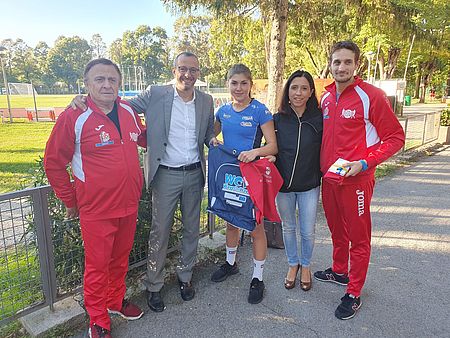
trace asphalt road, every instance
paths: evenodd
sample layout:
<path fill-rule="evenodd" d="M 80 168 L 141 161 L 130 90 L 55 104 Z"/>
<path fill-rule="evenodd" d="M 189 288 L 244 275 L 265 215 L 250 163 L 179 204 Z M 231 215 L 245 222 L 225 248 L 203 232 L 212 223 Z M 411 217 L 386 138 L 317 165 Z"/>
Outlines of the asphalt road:
<path fill-rule="evenodd" d="M 287 268 L 284 250 L 270 249 L 264 272 L 266 291 L 264 300 L 258 305 L 247 304 L 247 296 L 252 270 L 251 244 L 249 240 L 239 249 L 238 258 L 240 273 L 221 283 L 212 283 L 209 278 L 216 267 L 212 264 L 196 268 L 193 281 L 197 291 L 196 297 L 191 302 L 184 302 L 180 297 L 177 285 L 173 282 L 162 290 L 167 309 L 161 313 L 153 313 L 147 308 L 143 294 L 135 300 L 146 312 L 142 319 L 132 322 L 114 319 L 112 333 L 113 337 L 329 337 L 450 337 L 450 199 L 450 147 L 432 156 L 422 157 L 419 162 L 398 171 L 390 177 L 378 180 L 372 203 L 373 233 L 371 262 L 366 283 L 361 296 L 363 304 L 355 317 L 347 321 L 340 321 L 334 317 L 334 311 L 345 291 L 345 287 L 314 281 L 310 292 L 304 292 L 298 287 L 292 290 L 284 290 L 283 281 Z M 331 244 L 327 226 L 321 210 L 316 229 L 316 243 L 312 265 L 313 271 L 329 267 L 331 263 Z"/>

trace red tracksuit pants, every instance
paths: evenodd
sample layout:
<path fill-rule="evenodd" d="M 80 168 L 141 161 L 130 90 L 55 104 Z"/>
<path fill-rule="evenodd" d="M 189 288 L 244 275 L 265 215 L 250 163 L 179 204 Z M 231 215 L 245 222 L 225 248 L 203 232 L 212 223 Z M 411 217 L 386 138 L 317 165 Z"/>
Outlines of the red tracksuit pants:
<path fill-rule="evenodd" d="M 337 273 L 349 274 L 349 282 L 347 288 L 347 293 L 359 297 L 365 281 L 369 265 L 371 249 L 371 225 L 370 204 L 373 193 L 375 181 L 373 179 L 369 181 L 350 185 L 344 185 L 332 184 L 323 179 L 322 194 L 322 201 L 327 221 L 331 234 L 333 246 L 333 259 L 332 270 Z"/>
<path fill-rule="evenodd" d="M 128 268 L 128 261 L 130 252 L 132 248 L 136 226 L 137 212 L 131 215 L 119 218 L 92 220 L 86 221 L 80 216 L 81 229 L 85 252 L 84 293 L 84 301 L 85 307 L 90 317 L 90 324 L 96 324 L 106 329 L 110 330 L 110 319 L 107 309 L 119 311 L 121 308 L 126 289 L 125 280 Z"/>

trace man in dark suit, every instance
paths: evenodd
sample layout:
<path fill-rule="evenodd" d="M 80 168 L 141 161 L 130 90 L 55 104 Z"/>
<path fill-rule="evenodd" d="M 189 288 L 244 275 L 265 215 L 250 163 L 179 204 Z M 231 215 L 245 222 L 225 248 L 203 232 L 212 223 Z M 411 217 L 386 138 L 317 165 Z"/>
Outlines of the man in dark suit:
<path fill-rule="evenodd" d="M 147 151 L 145 157 L 145 174 L 147 186 L 152 188 L 152 227 L 150 233 L 147 275 L 144 281 L 147 289 L 147 301 L 151 310 L 161 312 L 165 308 L 160 292 L 164 282 L 164 269 L 170 232 L 178 200 L 181 209 L 183 228 L 180 259 L 176 269 L 182 298 L 186 301 L 191 300 L 196 294 L 191 282 L 192 271 L 196 258 L 199 235 L 200 209 L 206 175 L 204 146 L 215 140 L 213 128 L 214 115 L 212 97 L 196 89 L 194 85 L 200 74 L 198 56 L 185 51 L 175 58 L 173 72 L 175 79 L 175 85 L 153 86 L 129 102 L 137 112 L 145 112 L 147 131 Z"/>
<path fill-rule="evenodd" d="M 180 203 L 183 227 L 180 260 L 177 266 L 177 274 L 182 298 L 186 301 L 193 299 L 195 290 L 191 282 L 193 268 L 196 258 L 199 237 L 200 209 L 206 175 L 206 167 L 204 151 L 204 145 L 217 142 L 213 131 L 214 115 L 213 100 L 211 96 L 195 89 L 194 85 L 200 74 L 198 56 L 189 52 L 184 52 L 175 57 L 173 70 L 175 85 L 154 86 L 129 101 L 135 111 L 145 113 L 147 133 L 147 151 L 145 155 L 144 168 L 147 187 L 152 187 L 152 226 L 150 231 L 147 273 L 144 283 L 147 290 L 147 302 L 151 310 L 161 313 L 165 308 L 160 292 L 164 284 L 164 267 L 166 259 L 169 237 L 178 200 Z M 82 109 L 86 109 L 80 96 L 71 103 Z"/>

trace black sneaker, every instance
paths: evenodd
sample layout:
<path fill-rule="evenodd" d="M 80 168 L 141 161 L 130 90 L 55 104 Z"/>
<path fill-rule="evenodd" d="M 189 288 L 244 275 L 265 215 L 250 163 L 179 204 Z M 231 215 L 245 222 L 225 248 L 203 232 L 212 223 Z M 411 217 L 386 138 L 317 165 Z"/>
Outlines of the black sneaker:
<path fill-rule="evenodd" d="M 232 265 L 231 265 L 227 262 L 225 262 L 225 263 L 221 265 L 219 269 L 214 272 L 211 277 L 211 281 L 216 282 L 221 282 L 225 280 L 230 276 L 238 273 L 239 271 L 236 262 Z"/>
<path fill-rule="evenodd" d="M 249 292 L 248 301 L 251 304 L 257 304 L 261 302 L 262 301 L 265 287 L 264 282 L 255 277 L 255 278 L 252 279 Z"/>
<path fill-rule="evenodd" d="M 323 282 L 332 282 L 341 285 L 346 286 L 349 281 L 348 274 L 340 275 L 336 273 L 330 268 L 327 269 L 323 271 L 316 271 L 314 274 L 315 279 L 316 279 Z"/>
<path fill-rule="evenodd" d="M 335 311 L 335 315 L 338 319 L 345 320 L 350 319 L 354 317 L 358 309 L 361 307 L 362 303 L 360 297 L 355 297 L 347 293 L 341 299 L 341 303 L 337 308 Z"/>

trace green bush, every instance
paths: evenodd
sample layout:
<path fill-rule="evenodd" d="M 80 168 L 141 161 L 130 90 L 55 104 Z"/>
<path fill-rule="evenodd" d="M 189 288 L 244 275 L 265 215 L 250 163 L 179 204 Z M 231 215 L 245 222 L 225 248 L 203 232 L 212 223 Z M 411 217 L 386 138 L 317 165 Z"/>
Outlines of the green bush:
<path fill-rule="evenodd" d="M 441 114 L 440 125 L 443 126 L 450 126 L 450 109 L 444 109 Z"/>
<path fill-rule="evenodd" d="M 81 232 L 78 220 L 66 220 L 65 217 L 66 210 L 64 204 L 52 192 L 48 194 L 47 200 L 51 224 L 51 232 L 53 247 L 54 265 L 55 265 L 58 294 L 62 294 L 69 292 L 78 287 L 82 284 L 82 280 L 84 268 L 84 252 L 82 243 Z M 43 158 L 39 157 L 33 172 L 33 182 L 35 187 L 43 186 L 48 184 L 43 165 Z M 27 234 L 37 235 L 34 222 L 32 215 L 29 216 Z"/>

